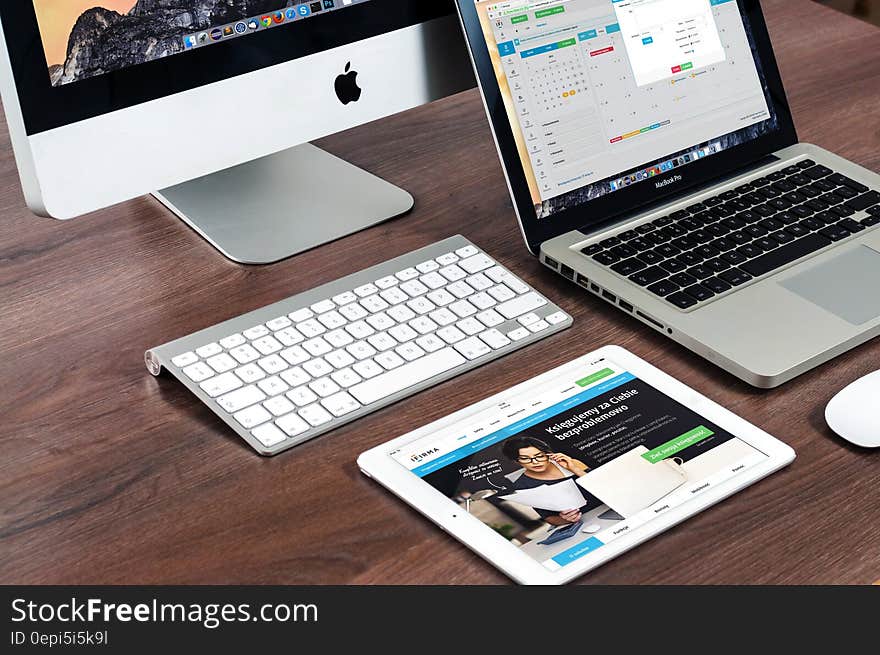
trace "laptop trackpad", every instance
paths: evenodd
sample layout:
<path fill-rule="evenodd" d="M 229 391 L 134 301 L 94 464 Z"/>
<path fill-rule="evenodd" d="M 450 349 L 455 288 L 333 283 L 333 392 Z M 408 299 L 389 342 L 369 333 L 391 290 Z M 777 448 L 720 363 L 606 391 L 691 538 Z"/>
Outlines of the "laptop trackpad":
<path fill-rule="evenodd" d="M 880 295 L 877 291 L 880 280 L 880 253 L 866 246 L 861 246 L 841 254 L 825 263 L 813 267 L 779 283 L 785 288 L 854 325 L 861 325 L 880 316 Z"/>

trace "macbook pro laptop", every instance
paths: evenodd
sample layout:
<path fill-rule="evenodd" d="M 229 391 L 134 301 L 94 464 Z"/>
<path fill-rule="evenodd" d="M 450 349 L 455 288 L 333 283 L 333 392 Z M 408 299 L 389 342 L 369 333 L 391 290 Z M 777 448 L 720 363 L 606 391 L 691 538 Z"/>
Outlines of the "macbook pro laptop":
<path fill-rule="evenodd" d="M 799 142 L 758 0 L 457 0 L 491 125 L 528 249 L 553 270 L 756 387 L 773 388 L 880 333 L 880 176 L 818 147 Z"/>

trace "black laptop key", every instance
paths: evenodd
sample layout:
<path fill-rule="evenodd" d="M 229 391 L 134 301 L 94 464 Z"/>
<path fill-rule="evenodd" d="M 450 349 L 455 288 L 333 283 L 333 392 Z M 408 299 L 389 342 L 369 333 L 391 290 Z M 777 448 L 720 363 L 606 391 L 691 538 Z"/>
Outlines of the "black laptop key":
<path fill-rule="evenodd" d="M 716 237 L 721 237 L 726 235 L 730 233 L 731 229 L 719 223 L 717 224 L 709 225 L 704 228 L 704 231 Z"/>
<path fill-rule="evenodd" d="M 800 187 L 799 192 L 811 199 L 821 195 L 823 191 L 815 187 L 815 185 L 807 185 L 809 186 Z"/>
<path fill-rule="evenodd" d="M 690 215 L 690 212 L 683 210 L 679 210 L 670 214 L 670 218 L 676 220 L 680 220 L 686 218 Z"/>
<path fill-rule="evenodd" d="M 734 241 L 722 237 L 717 239 L 713 240 L 709 245 L 714 248 L 720 252 L 726 252 L 733 249 L 737 247 L 737 245 Z"/>
<path fill-rule="evenodd" d="M 880 192 L 874 191 L 870 191 L 858 197 L 850 200 L 845 203 L 846 206 L 855 211 L 863 211 L 875 205 L 880 204 Z"/>
<path fill-rule="evenodd" d="M 649 286 L 648 290 L 652 293 L 661 297 L 667 296 L 679 290 L 680 286 L 668 280 L 662 280 Z"/>
<path fill-rule="evenodd" d="M 673 223 L 673 219 L 669 217 L 663 217 L 653 221 L 652 223 L 655 227 L 660 228 L 665 227 Z"/>
<path fill-rule="evenodd" d="M 689 231 L 696 231 L 702 226 L 690 218 L 686 218 L 679 221 L 678 224 L 684 228 Z"/>
<path fill-rule="evenodd" d="M 769 217 L 774 215 L 778 210 L 774 207 L 770 206 L 768 202 L 767 204 L 759 205 L 755 207 L 751 210 L 763 217 Z"/>
<path fill-rule="evenodd" d="M 880 217 L 880 205 L 876 205 L 876 206 L 869 208 L 866 210 L 869 215 L 873 216 Z"/>
<path fill-rule="evenodd" d="M 786 228 L 788 232 L 797 238 L 803 237 L 810 233 L 808 229 L 798 223 L 799 224 L 794 224 Z"/>
<path fill-rule="evenodd" d="M 816 198 L 811 200 L 804 204 L 804 206 L 808 207 L 816 212 L 819 212 L 827 210 L 829 206 L 822 199 Z"/>
<path fill-rule="evenodd" d="M 628 242 L 638 237 L 638 233 L 633 230 L 629 230 L 617 235 L 622 241 Z"/>
<path fill-rule="evenodd" d="M 780 244 L 773 239 L 768 237 L 764 237 L 755 241 L 753 244 L 765 251 L 770 251 L 776 249 Z"/>
<path fill-rule="evenodd" d="M 870 215 L 861 221 L 861 224 L 866 227 L 872 227 L 880 224 L 880 211 L 877 215 Z"/>
<path fill-rule="evenodd" d="M 692 251 L 697 255 L 706 259 L 719 256 L 721 254 L 720 251 L 710 245 L 702 245 Z"/>
<path fill-rule="evenodd" d="M 656 229 L 655 226 L 650 223 L 646 223 L 636 227 L 635 231 L 642 235 L 652 232 Z"/>
<path fill-rule="evenodd" d="M 687 272 L 691 276 L 701 280 L 714 276 L 715 272 L 711 269 L 705 266 L 701 265 L 697 265 L 688 269 Z"/>
<path fill-rule="evenodd" d="M 712 270 L 717 274 L 727 270 L 731 268 L 732 265 L 720 258 L 717 258 L 706 261 L 703 265 Z"/>
<path fill-rule="evenodd" d="M 653 266 L 663 261 L 665 258 L 652 250 L 651 250 L 640 253 L 638 256 L 640 259 L 649 265 Z"/>
<path fill-rule="evenodd" d="M 601 252 L 593 256 L 593 259 L 600 264 L 604 266 L 609 266 L 616 263 L 620 261 L 619 257 L 610 253 L 606 251 L 605 252 Z"/>
<path fill-rule="evenodd" d="M 764 228 L 759 225 L 751 225 L 746 228 L 743 231 L 753 237 L 758 238 L 764 236 L 768 234 L 768 230 Z"/>
<path fill-rule="evenodd" d="M 784 230 L 781 230 L 770 235 L 770 238 L 774 239 L 780 244 L 785 244 L 793 242 L 796 238 L 788 232 Z"/>
<path fill-rule="evenodd" d="M 865 230 L 865 226 L 858 222 L 850 218 L 840 221 L 839 225 L 854 234 Z"/>
<path fill-rule="evenodd" d="M 741 199 L 737 198 L 726 203 L 724 206 L 736 212 L 745 210 L 749 208 L 751 204 Z"/>
<path fill-rule="evenodd" d="M 702 285 L 709 289 L 716 294 L 721 294 L 731 289 L 732 285 L 717 277 L 713 277 L 703 281 Z"/>
<path fill-rule="evenodd" d="M 746 222 L 736 217 L 732 217 L 723 219 L 720 224 L 732 230 L 737 230 L 743 228 L 748 224 Z"/>
<path fill-rule="evenodd" d="M 581 250 L 581 253 L 587 256 L 592 256 L 602 251 L 604 249 L 598 244 L 593 244 L 586 247 Z"/>
<path fill-rule="evenodd" d="M 683 228 L 677 224 L 673 224 L 665 228 L 672 237 L 678 237 L 683 236 L 688 232 Z"/>
<path fill-rule="evenodd" d="M 654 246 L 642 237 L 637 237 L 627 242 L 627 245 L 633 248 L 638 252 L 642 252 L 649 249 L 653 248 Z"/>
<path fill-rule="evenodd" d="M 814 218 L 821 221 L 826 225 L 830 225 L 835 223 L 839 221 L 839 217 L 835 214 L 827 210 L 817 213 Z"/>
<path fill-rule="evenodd" d="M 772 182 L 766 177 L 761 177 L 751 181 L 751 184 L 755 187 L 761 187 L 769 185 Z"/>
<path fill-rule="evenodd" d="M 797 188 L 795 184 L 788 180 L 781 180 L 781 181 L 773 183 L 772 187 L 781 192 L 785 193 L 793 191 Z"/>
<path fill-rule="evenodd" d="M 791 209 L 791 213 L 801 219 L 806 218 L 813 215 L 815 211 L 808 207 L 804 205 L 800 205 Z"/>
<path fill-rule="evenodd" d="M 864 193 L 869 191 L 869 187 L 843 175 L 838 173 L 836 173 L 828 178 L 829 181 L 839 186 L 847 187 L 857 193 Z"/>
<path fill-rule="evenodd" d="M 751 192 L 741 197 L 741 200 L 748 203 L 750 206 L 753 205 L 759 204 L 765 201 L 764 197 L 754 192 Z"/>
<path fill-rule="evenodd" d="M 810 159 L 806 159 L 797 163 L 797 166 L 801 169 L 805 169 L 810 168 L 816 165 L 814 161 Z"/>
<path fill-rule="evenodd" d="M 791 243 L 782 246 L 744 264 L 739 267 L 753 277 L 759 277 L 813 253 L 831 244 L 832 240 L 821 233 L 812 233 Z"/>
<path fill-rule="evenodd" d="M 798 187 L 803 187 L 811 184 L 812 180 L 800 173 L 798 173 L 789 177 L 786 181 Z"/>
<path fill-rule="evenodd" d="M 633 248 L 628 245 L 624 244 L 611 248 L 610 251 L 611 253 L 621 258 L 627 258 L 635 256 L 638 252 Z"/>
<path fill-rule="evenodd" d="M 611 269 L 615 272 L 623 276 L 628 276 L 647 268 L 647 264 L 637 258 L 633 257 L 613 265 Z"/>
<path fill-rule="evenodd" d="M 839 224 L 836 224 L 825 227 L 817 233 L 833 241 L 839 241 L 848 237 L 852 234 L 846 227 Z"/>
<path fill-rule="evenodd" d="M 681 249 L 678 248 L 671 244 L 664 244 L 655 248 L 654 252 L 664 258 L 669 258 L 681 253 Z"/>
<path fill-rule="evenodd" d="M 821 179 L 833 174 L 832 170 L 822 165 L 815 165 L 815 166 L 808 168 L 803 171 L 804 174 L 814 180 Z"/>
<path fill-rule="evenodd" d="M 848 200 L 858 197 L 860 194 L 854 190 L 848 187 L 840 187 L 833 192 Z"/>
<path fill-rule="evenodd" d="M 857 212 L 846 205 L 837 205 L 839 206 L 832 207 L 830 211 L 842 218 L 846 218 L 853 215 Z"/>
<path fill-rule="evenodd" d="M 619 238 L 615 237 L 610 237 L 598 243 L 604 248 L 610 248 L 619 245 L 621 242 Z"/>
<path fill-rule="evenodd" d="M 697 203 L 687 207 L 687 211 L 691 214 L 697 214 L 706 210 L 706 205 L 702 203 Z"/>
<path fill-rule="evenodd" d="M 718 197 L 712 197 L 702 201 L 705 206 L 710 207 L 714 207 L 722 203 L 724 201 Z"/>
<path fill-rule="evenodd" d="M 679 273 L 685 270 L 688 267 L 677 259 L 673 258 L 662 262 L 660 265 L 662 268 L 672 274 Z"/>
<path fill-rule="evenodd" d="M 786 225 L 790 225 L 799 221 L 799 217 L 790 212 L 786 211 L 774 215 L 773 219 L 781 222 Z"/>
<path fill-rule="evenodd" d="M 702 262 L 704 258 L 701 257 L 691 251 L 685 252 L 677 256 L 676 259 L 681 262 L 688 266 L 693 266 Z"/>
<path fill-rule="evenodd" d="M 814 217 L 810 217 L 800 222 L 801 225 L 808 229 L 812 231 L 817 231 L 825 226 L 824 222 Z"/>
<path fill-rule="evenodd" d="M 821 200 L 825 202 L 830 206 L 838 205 L 844 202 L 845 198 L 833 191 L 827 193 L 820 197 Z"/>
<path fill-rule="evenodd" d="M 688 309 L 698 304 L 697 300 L 688 294 L 683 292 L 677 292 L 667 297 L 666 300 L 681 309 Z"/>
<path fill-rule="evenodd" d="M 677 238 L 671 241 L 669 244 L 680 251 L 690 250 L 694 248 L 699 245 L 697 241 L 689 236 Z M 672 254 L 678 254 L 677 252 Z"/>
<path fill-rule="evenodd" d="M 698 280 L 691 276 L 686 273 L 679 273 L 672 276 L 670 280 L 681 287 L 687 287 L 696 284 Z"/>
<path fill-rule="evenodd" d="M 779 191 L 772 187 L 764 187 L 758 190 L 757 194 L 761 196 L 765 199 L 771 199 L 779 197 L 783 194 Z"/>
<path fill-rule="evenodd" d="M 738 252 L 747 258 L 750 259 L 758 257 L 762 255 L 764 251 L 756 245 L 752 244 L 748 244 L 738 249 L 737 252 Z"/>
<path fill-rule="evenodd" d="M 753 223 L 758 222 L 764 218 L 761 215 L 753 211 L 744 211 L 737 214 L 736 218 L 737 218 L 748 223 Z"/>
<path fill-rule="evenodd" d="M 729 235 L 728 238 L 736 243 L 736 244 L 741 245 L 749 243 L 752 239 L 752 237 L 743 231 L 737 231 Z"/>
<path fill-rule="evenodd" d="M 638 285 L 644 287 L 655 283 L 667 277 L 667 272 L 660 268 L 655 266 L 636 273 L 630 276 L 629 279 Z"/>
<path fill-rule="evenodd" d="M 775 231 L 781 229 L 785 225 L 776 218 L 767 218 L 759 222 L 758 225 L 769 231 Z"/>
<path fill-rule="evenodd" d="M 828 192 L 833 191 L 838 186 L 824 179 L 815 181 L 812 186 L 824 192 Z"/>
<path fill-rule="evenodd" d="M 731 251 L 723 254 L 721 258 L 729 263 L 733 265 L 738 265 L 747 261 L 748 261 L 748 257 L 741 253 L 737 251 Z"/>
<path fill-rule="evenodd" d="M 792 175 L 797 174 L 800 172 L 800 168 L 794 165 L 787 167 L 781 171 L 786 175 Z"/>
<path fill-rule="evenodd" d="M 794 205 L 796 205 L 807 201 L 808 197 L 798 192 L 792 192 L 784 195 L 782 199 L 787 201 Z"/>
<path fill-rule="evenodd" d="M 783 211 L 791 208 L 794 205 L 790 201 L 784 198 L 778 198 L 768 201 L 766 204 L 777 211 Z"/>
<path fill-rule="evenodd" d="M 777 171 L 767 175 L 767 178 L 772 182 L 778 181 L 784 178 L 786 174 L 781 171 Z"/>
<path fill-rule="evenodd" d="M 703 302 L 710 299 L 716 295 L 716 294 L 704 286 L 699 284 L 697 284 L 685 289 L 685 293 L 691 296 L 699 302 Z"/>
<path fill-rule="evenodd" d="M 721 199 L 725 201 L 729 201 L 735 198 L 739 195 L 735 190 L 731 190 L 720 194 Z"/>
<path fill-rule="evenodd" d="M 715 238 L 710 234 L 703 230 L 697 230 L 691 233 L 690 238 L 696 240 L 699 244 L 703 244 L 711 241 Z"/>
<path fill-rule="evenodd" d="M 667 242 L 672 238 L 662 230 L 658 230 L 647 235 L 645 235 L 645 239 L 654 246 L 657 246 Z"/>
<path fill-rule="evenodd" d="M 753 278 L 752 275 L 737 268 L 721 273 L 719 277 L 733 286 L 739 286 L 747 282 Z"/>
<path fill-rule="evenodd" d="M 734 190 L 740 194 L 745 194 L 751 192 L 756 188 L 752 184 L 746 183 L 735 188 Z"/>

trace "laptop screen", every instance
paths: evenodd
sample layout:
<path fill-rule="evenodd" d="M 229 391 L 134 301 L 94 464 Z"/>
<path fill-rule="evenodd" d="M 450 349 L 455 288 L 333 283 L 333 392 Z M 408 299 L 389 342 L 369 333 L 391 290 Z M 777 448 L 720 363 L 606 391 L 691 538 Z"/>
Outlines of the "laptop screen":
<path fill-rule="evenodd" d="M 663 186 L 677 182 L 674 171 L 773 132 L 779 127 L 748 21 L 735 0 L 476 0 L 477 11 L 538 219 L 543 219 L 638 184 Z"/>

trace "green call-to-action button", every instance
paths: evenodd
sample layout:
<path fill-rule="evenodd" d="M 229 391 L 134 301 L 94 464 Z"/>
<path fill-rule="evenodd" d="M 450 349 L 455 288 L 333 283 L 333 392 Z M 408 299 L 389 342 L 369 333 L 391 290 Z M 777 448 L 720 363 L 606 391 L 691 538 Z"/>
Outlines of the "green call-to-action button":
<path fill-rule="evenodd" d="M 613 370 L 609 368 L 606 368 L 576 382 L 576 384 L 581 387 L 587 387 L 598 381 L 613 375 Z"/>
<path fill-rule="evenodd" d="M 535 15 L 538 19 L 544 18 L 550 16 L 563 13 L 565 12 L 565 6 L 558 6 L 551 8 L 537 11 Z"/>
<path fill-rule="evenodd" d="M 643 458 L 652 463 L 656 463 L 676 454 L 693 445 L 713 435 L 715 433 L 704 426 L 701 426 L 665 443 L 642 455 Z"/>
<path fill-rule="evenodd" d="M 515 16 L 511 18 L 511 23 L 513 24 L 517 24 L 521 23 L 526 22 L 530 19 L 529 18 L 527 14 L 522 14 L 524 15 Z"/>
<path fill-rule="evenodd" d="M 571 38 L 557 43 L 557 48 L 564 48 L 576 45 L 577 42 L 575 38 Z"/>
<path fill-rule="evenodd" d="M 682 64 L 681 69 L 683 71 L 689 70 L 693 68 L 693 63 L 691 62 L 687 62 L 689 63 Z"/>

